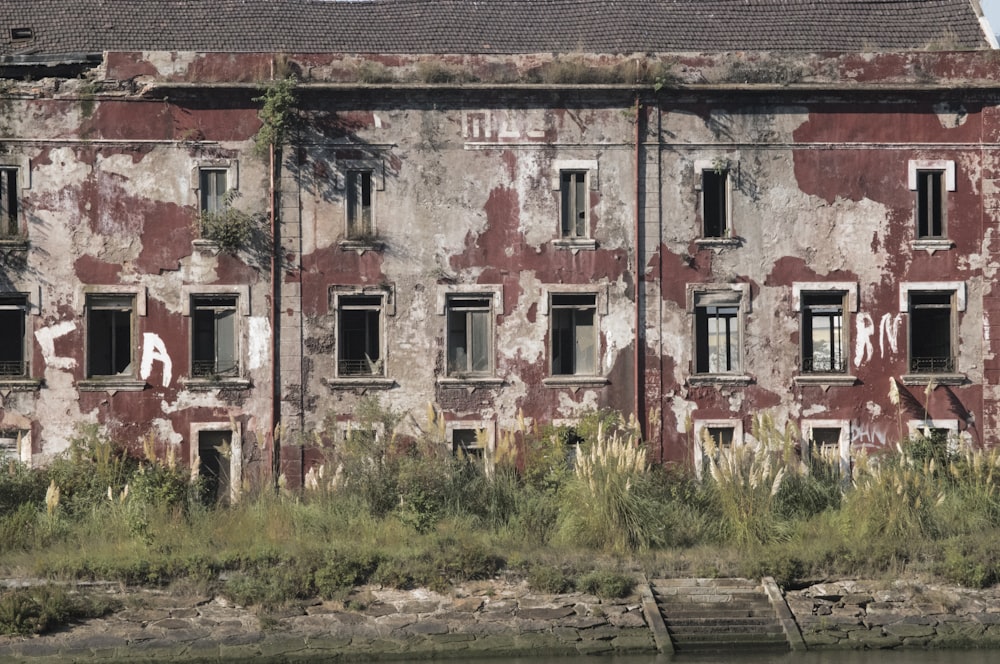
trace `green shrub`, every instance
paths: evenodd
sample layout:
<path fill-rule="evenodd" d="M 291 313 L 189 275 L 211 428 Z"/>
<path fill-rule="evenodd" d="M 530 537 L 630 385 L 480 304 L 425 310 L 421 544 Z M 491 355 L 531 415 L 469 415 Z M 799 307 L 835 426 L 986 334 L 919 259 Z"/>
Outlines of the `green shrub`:
<path fill-rule="evenodd" d="M 995 533 L 991 532 L 985 537 L 981 534 L 953 538 L 945 542 L 943 548 L 943 559 L 935 571 L 949 581 L 967 587 L 981 589 L 1000 583 L 1000 552 L 997 551 Z"/>
<path fill-rule="evenodd" d="M 636 584 L 635 576 L 618 572 L 598 570 L 588 573 L 579 579 L 577 586 L 582 591 L 595 595 L 600 598 L 605 599 L 623 598 L 632 594 Z"/>
<path fill-rule="evenodd" d="M 528 585 L 534 590 L 541 593 L 558 594 L 572 591 L 574 587 L 573 579 L 565 574 L 560 568 L 549 565 L 540 564 L 531 566 L 527 575 Z"/>
<path fill-rule="evenodd" d="M 0 593 L 0 635 L 17 635 L 40 634 L 58 627 L 73 620 L 99 617 L 119 608 L 119 604 L 112 599 L 77 595 L 71 595 L 61 588 L 48 586 L 9 590 Z"/>
<path fill-rule="evenodd" d="M 314 584 L 319 595 L 325 599 L 343 598 L 349 590 L 360 584 L 366 583 L 379 566 L 379 556 L 370 552 L 360 552 L 338 551 L 334 550 L 327 553 L 314 575 Z"/>

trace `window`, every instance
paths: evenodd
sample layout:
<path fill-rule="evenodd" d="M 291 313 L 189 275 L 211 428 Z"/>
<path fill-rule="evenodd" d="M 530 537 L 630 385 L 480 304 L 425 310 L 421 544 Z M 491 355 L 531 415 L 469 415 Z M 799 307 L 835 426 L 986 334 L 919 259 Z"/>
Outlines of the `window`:
<path fill-rule="evenodd" d="M 469 428 L 456 428 L 452 430 L 452 446 L 453 454 L 470 459 L 482 459 L 484 456 L 484 450 L 483 443 L 486 438 L 486 431 L 480 434 L 480 430 Z"/>
<path fill-rule="evenodd" d="M 491 338 L 492 334 L 492 295 L 485 296 L 475 295 L 451 295 L 447 301 L 447 372 L 449 376 L 488 375 L 492 373 L 493 368 Z"/>
<path fill-rule="evenodd" d="M 909 291 L 909 369 L 911 373 L 921 374 L 934 373 L 951 373 L 955 371 L 955 362 L 953 336 L 954 291 L 942 290 L 933 291 Z"/>
<path fill-rule="evenodd" d="M 850 420 L 823 419 L 821 420 L 806 420 L 802 421 L 803 445 L 803 461 L 808 463 L 809 472 L 837 475 L 844 481 L 849 480 L 851 472 L 850 445 Z"/>
<path fill-rule="evenodd" d="M 228 168 L 200 168 L 199 172 L 200 210 L 204 213 L 216 213 L 224 209 L 227 201 L 228 183 Z"/>
<path fill-rule="evenodd" d="M 27 366 L 25 348 L 25 338 L 26 316 L 28 303 L 26 297 L 22 295 L 0 295 L 0 379 L 4 378 L 21 377 L 27 375 Z"/>
<path fill-rule="evenodd" d="M 587 214 L 588 200 L 587 171 L 582 170 L 570 170 L 560 172 L 561 224 L 561 238 L 586 238 L 588 234 Z"/>
<path fill-rule="evenodd" d="M 597 375 L 597 365 L 596 294 L 559 293 L 552 293 L 550 302 L 552 375 Z"/>
<path fill-rule="evenodd" d="M 381 350 L 382 344 L 381 329 L 382 295 L 341 295 L 338 300 L 339 331 L 338 340 L 337 373 L 340 377 L 357 376 L 384 376 L 384 363 Z"/>
<path fill-rule="evenodd" d="M 192 297 L 192 376 L 204 378 L 209 377 L 239 376 L 239 367 L 237 336 L 237 297 L 233 295 L 199 295 Z"/>
<path fill-rule="evenodd" d="M 741 371 L 740 297 L 738 293 L 730 292 L 702 292 L 695 295 L 695 372 L 702 374 L 716 374 L 737 373 Z"/>
<path fill-rule="evenodd" d="M 228 430 L 203 430 L 198 433 L 198 474 L 201 479 L 200 488 L 202 503 L 208 505 L 229 504 L 233 493 L 233 482 L 230 459 L 233 447 L 233 432 Z"/>
<path fill-rule="evenodd" d="M 349 239 L 362 239 L 371 237 L 375 234 L 373 207 L 373 173 L 369 170 L 353 170 L 347 172 L 346 185 L 347 227 L 347 234 Z"/>
<path fill-rule="evenodd" d="M 18 169 L 14 168 L 0 167 L 0 237 L 6 237 L 17 236 L 21 234 L 21 229 L 19 219 L 18 185 L 17 180 Z"/>
<path fill-rule="evenodd" d="M 10 429 L 4 429 L 0 431 L 0 462 L 19 461 L 30 460 L 31 445 L 30 438 L 30 432 L 26 430 Z"/>
<path fill-rule="evenodd" d="M 719 419 L 711 420 L 694 421 L 694 447 L 693 451 L 696 476 L 701 477 L 707 472 L 711 461 L 719 462 L 723 454 L 729 454 L 736 445 L 743 445 L 743 425 L 739 419 Z"/>
<path fill-rule="evenodd" d="M 844 373 L 847 369 L 845 346 L 844 303 L 845 293 L 840 292 L 801 293 L 802 331 L 801 336 L 803 373 Z"/>
<path fill-rule="evenodd" d="M 133 350 L 134 346 L 133 315 L 135 303 L 135 295 L 107 294 L 89 294 L 87 298 L 87 377 L 119 376 L 132 374 L 134 370 Z"/>
<path fill-rule="evenodd" d="M 945 219 L 944 186 L 944 172 L 940 170 L 918 170 L 916 175 L 917 179 L 916 209 L 917 231 L 917 239 L 931 238 L 936 239 L 945 237 L 944 226 Z"/>
<path fill-rule="evenodd" d="M 701 193 L 703 232 L 703 238 L 725 238 L 731 236 L 729 220 L 729 170 L 725 168 L 715 168 L 701 170 Z"/>

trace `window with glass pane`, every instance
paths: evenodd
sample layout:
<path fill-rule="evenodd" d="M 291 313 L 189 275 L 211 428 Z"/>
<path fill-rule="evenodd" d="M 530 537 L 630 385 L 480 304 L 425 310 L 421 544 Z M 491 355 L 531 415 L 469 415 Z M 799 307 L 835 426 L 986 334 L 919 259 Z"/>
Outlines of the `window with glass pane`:
<path fill-rule="evenodd" d="M 235 376 L 239 374 L 239 368 L 236 338 L 237 304 L 237 296 L 195 296 L 192 300 L 192 375 L 198 377 L 225 376 Z"/>
<path fill-rule="evenodd" d="M 0 168 L 0 236 L 15 236 L 20 234 L 18 189 L 17 182 L 18 169 L 14 168 Z"/>
<path fill-rule="evenodd" d="M 586 238 L 588 233 L 587 224 L 587 171 L 562 171 L 560 175 L 561 185 L 561 235 L 565 238 Z"/>
<path fill-rule="evenodd" d="M 341 296 L 339 300 L 338 376 L 384 376 L 384 365 L 381 354 L 381 321 L 382 297 L 378 295 L 358 295 L 354 296 Z"/>
<path fill-rule="evenodd" d="M 552 368 L 552 375 L 595 375 L 597 370 L 596 296 L 592 294 L 552 294 L 550 305 Z"/>
<path fill-rule="evenodd" d="M 88 377 L 127 375 L 133 373 L 133 354 L 134 340 L 133 329 L 134 295 L 104 295 L 96 294 L 87 296 L 87 355 Z"/>
<path fill-rule="evenodd" d="M 952 337 L 954 291 L 943 290 L 941 291 L 913 291 L 909 293 L 909 330 L 910 352 L 910 371 L 914 373 L 947 373 L 955 371 L 954 353 Z"/>
<path fill-rule="evenodd" d="M 740 371 L 740 325 L 739 320 L 740 308 L 738 294 L 727 293 L 700 293 L 696 295 L 695 318 L 695 373 L 710 374 L 736 373 Z"/>
<path fill-rule="evenodd" d="M 374 232 L 373 201 L 373 175 L 371 170 L 364 170 L 360 171 L 348 171 L 347 176 L 347 208 L 348 238 L 353 239 L 362 239 L 372 236 Z"/>
<path fill-rule="evenodd" d="M 492 309 L 490 296 L 453 296 L 448 299 L 447 318 L 447 342 L 448 374 L 453 376 L 472 375 L 487 375 L 492 373 Z"/>
<path fill-rule="evenodd" d="M 227 177 L 228 173 L 226 169 L 219 169 L 205 168 L 200 170 L 199 176 L 200 182 L 200 208 L 202 212 L 215 213 L 225 209 L 226 195 L 228 190 Z"/>
<path fill-rule="evenodd" d="M 802 360 L 804 373 L 842 373 L 846 371 L 844 340 L 844 293 L 840 292 L 802 293 Z"/>

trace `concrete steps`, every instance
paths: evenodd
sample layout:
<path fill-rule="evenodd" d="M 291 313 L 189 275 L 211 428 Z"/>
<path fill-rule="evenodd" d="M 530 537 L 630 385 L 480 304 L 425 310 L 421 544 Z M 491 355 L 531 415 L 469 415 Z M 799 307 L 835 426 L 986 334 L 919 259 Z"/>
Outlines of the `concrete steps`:
<path fill-rule="evenodd" d="M 760 583 L 744 579 L 655 579 L 650 582 L 653 595 L 669 634 L 673 650 L 680 653 L 788 651 L 789 643 L 781 622 L 766 592 Z"/>

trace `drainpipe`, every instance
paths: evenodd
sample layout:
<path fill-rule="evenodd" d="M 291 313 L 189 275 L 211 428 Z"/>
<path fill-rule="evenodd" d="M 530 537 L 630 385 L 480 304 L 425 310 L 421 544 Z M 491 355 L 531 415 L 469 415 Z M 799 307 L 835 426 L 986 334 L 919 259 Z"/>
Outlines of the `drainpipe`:
<path fill-rule="evenodd" d="M 634 221 L 635 262 L 634 277 L 634 339 L 633 362 L 634 391 L 633 396 L 636 419 L 641 432 L 645 438 L 646 428 L 644 418 L 644 406 L 642 402 L 642 386 L 643 377 L 640 371 L 641 367 L 640 356 L 644 350 L 641 344 L 642 340 L 641 316 L 642 262 L 642 246 L 640 233 L 641 187 L 641 119 L 640 115 L 641 107 L 638 92 L 635 98 L 635 194 Z"/>
<path fill-rule="evenodd" d="M 268 435 L 272 443 L 272 478 L 275 488 L 277 488 L 281 470 L 281 441 L 277 434 L 281 424 L 280 395 L 280 369 L 279 306 L 280 288 L 278 270 L 278 243 L 275 200 L 276 196 L 275 146 L 272 140 L 269 146 L 269 212 L 270 230 L 272 245 L 271 249 L 270 272 L 272 290 L 271 323 L 272 342 L 271 347 L 271 421 Z"/>

